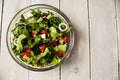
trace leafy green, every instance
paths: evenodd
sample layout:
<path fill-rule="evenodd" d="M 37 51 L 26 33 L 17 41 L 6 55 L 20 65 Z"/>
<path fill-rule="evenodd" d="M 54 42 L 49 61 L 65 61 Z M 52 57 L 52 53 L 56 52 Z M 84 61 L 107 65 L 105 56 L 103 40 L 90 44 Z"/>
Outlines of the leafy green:
<path fill-rule="evenodd" d="M 39 18 L 41 14 L 41 13 L 40 9 L 36 8 L 37 9 L 33 9 L 32 12 L 31 12 L 34 17 Z"/>
<path fill-rule="evenodd" d="M 64 45 L 59 45 L 54 48 L 56 52 L 61 51 L 65 52 L 67 48 L 67 44 L 62 44 Z"/>
<path fill-rule="evenodd" d="M 55 27 L 50 27 L 50 33 L 51 37 L 55 39 L 58 35 L 57 31 Z"/>
<path fill-rule="evenodd" d="M 63 21 L 58 17 L 54 17 L 56 16 L 52 17 L 51 17 L 49 21 L 50 21 L 50 25 L 57 25 L 57 26 Z"/>
<path fill-rule="evenodd" d="M 26 20 L 24 16 L 22 14 L 19 22 L 26 22 Z"/>
<path fill-rule="evenodd" d="M 55 56 L 54 57 L 51 63 L 49 64 L 55 65 L 59 63 L 61 62 L 59 61 L 61 61 L 59 57 Z"/>
<path fill-rule="evenodd" d="M 53 17 L 53 13 L 48 11 L 48 14 L 47 19 L 49 19 Z"/>
<path fill-rule="evenodd" d="M 22 34 L 18 37 L 16 45 L 16 50 L 22 50 L 23 48 L 22 44 L 21 43 L 22 40 L 26 38 L 26 36 Z"/>
<path fill-rule="evenodd" d="M 45 56 L 50 52 L 48 48 L 46 48 L 44 52 L 39 54 L 37 57 L 37 61 L 38 60 Z"/>

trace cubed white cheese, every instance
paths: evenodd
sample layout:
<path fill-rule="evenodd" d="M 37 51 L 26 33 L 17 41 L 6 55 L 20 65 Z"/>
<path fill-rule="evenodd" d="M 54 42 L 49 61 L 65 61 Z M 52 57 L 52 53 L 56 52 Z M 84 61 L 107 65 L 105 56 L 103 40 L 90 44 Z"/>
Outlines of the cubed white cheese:
<path fill-rule="evenodd" d="M 41 38 L 45 39 L 46 38 L 46 34 L 41 34 Z"/>

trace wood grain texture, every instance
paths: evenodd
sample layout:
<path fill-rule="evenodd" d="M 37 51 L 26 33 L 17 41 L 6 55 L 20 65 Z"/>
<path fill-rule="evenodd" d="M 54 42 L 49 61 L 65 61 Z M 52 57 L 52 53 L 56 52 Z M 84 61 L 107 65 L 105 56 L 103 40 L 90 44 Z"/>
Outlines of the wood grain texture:
<path fill-rule="evenodd" d="M 9 23 L 13 17 L 16 13 L 17 12 L 24 7 L 27 6 L 29 1 L 27 0 L 28 1 L 24 0 L 4 0 L 4 4 L 3 17 L 2 33 L 1 47 L 0 62 L 0 80 L 28 80 L 28 70 L 25 69 L 19 65 L 13 60 L 8 51 L 6 44 L 6 34 Z"/>
<path fill-rule="evenodd" d="M 89 61 L 89 35 L 88 18 L 88 13 L 87 4 L 87 0 L 61 0 L 60 7 L 61 11 L 62 11 L 68 16 L 72 23 L 75 30 L 75 35 L 76 33 L 75 38 L 76 36 L 75 41 L 75 45 L 72 52 L 70 53 L 72 54 L 68 60 L 64 62 L 64 63 L 61 67 L 61 80 L 72 80 L 70 79 L 77 80 L 90 80 L 89 73 L 90 73 L 89 68 L 89 64 L 90 66 Z"/>
<path fill-rule="evenodd" d="M 59 80 L 59 67 L 58 67 L 54 69 L 49 71 L 43 72 L 34 72 L 30 71 L 29 77 L 30 76 L 29 80 Z M 59 0 L 31 0 L 31 4 L 48 4 L 56 7 L 59 8 Z"/>
<path fill-rule="evenodd" d="M 118 80 L 118 51 L 117 47 L 116 24 L 115 13 L 115 9 L 114 0 L 89 0 L 89 7 L 90 15 L 89 13 L 90 19 L 90 35 L 91 53 L 91 80 Z"/>
<path fill-rule="evenodd" d="M 120 80 L 120 0 L 115 0 L 116 10 L 116 18 L 117 20 L 116 21 L 118 34 L 118 44 L 119 54 L 118 59 L 119 57 L 119 62 L 118 65 L 119 63 L 118 69 L 119 67 L 119 76 L 118 74 L 119 78 L 118 80 Z"/>

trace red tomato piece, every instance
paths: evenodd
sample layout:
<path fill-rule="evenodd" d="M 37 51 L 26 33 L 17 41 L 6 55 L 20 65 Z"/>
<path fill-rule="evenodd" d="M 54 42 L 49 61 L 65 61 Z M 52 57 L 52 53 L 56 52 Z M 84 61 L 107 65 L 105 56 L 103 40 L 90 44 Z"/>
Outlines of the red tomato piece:
<path fill-rule="evenodd" d="M 30 55 L 29 53 L 25 52 L 23 54 L 23 58 L 26 59 L 28 59 Z"/>
<path fill-rule="evenodd" d="M 45 51 L 46 45 L 43 45 L 39 47 L 40 51 L 43 52 Z"/>
<path fill-rule="evenodd" d="M 28 48 L 29 49 L 25 49 L 25 51 L 23 53 L 23 57 L 24 59 L 28 59 L 30 56 L 30 49 Z"/>
<path fill-rule="evenodd" d="M 44 30 L 41 31 L 41 34 L 46 34 L 47 36 L 48 32 L 48 31 L 44 29 Z"/>
<path fill-rule="evenodd" d="M 27 48 L 27 50 L 26 48 L 24 52 L 26 52 L 30 53 L 30 48 Z"/>
<path fill-rule="evenodd" d="M 57 41 L 54 40 L 50 42 L 51 45 L 56 46 L 57 45 Z"/>
<path fill-rule="evenodd" d="M 63 56 L 65 52 L 61 51 L 59 51 L 56 53 L 58 57 L 62 57 Z"/>
<path fill-rule="evenodd" d="M 63 42 L 66 43 L 67 43 L 68 40 L 67 36 L 63 36 Z"/>
<path fill-rule="evenodd" d="M 33 29 L 31 35 L 32 33 L 32 37 L 35 37 L 36 35 L 35 31 Z"/>

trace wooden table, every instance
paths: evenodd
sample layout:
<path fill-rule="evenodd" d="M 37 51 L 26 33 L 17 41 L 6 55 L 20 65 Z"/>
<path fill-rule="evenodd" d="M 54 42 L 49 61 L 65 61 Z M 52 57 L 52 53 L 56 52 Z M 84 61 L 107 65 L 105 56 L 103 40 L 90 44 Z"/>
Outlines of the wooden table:
<path fill-rule="evenodd" d="M 120 65 L 119 67 L 120 57 L 120 0 L 0 0 L 0 26 L 0 30 L 2 35 L 1 39 L 1 43 L 0 64 L 0 80 L 120 80 L 119 77 L 119 71 Z M 6 33 L 8 26 L 9 23 L 12 17 L 21 9 L 27 6 L 33 4 L 37 4 L 48 4 L 57 7 L 67 15 L 71 21 L 73 23 L 76 35 L 75 46 L 72 52 L 72 56 L 59 67 L 56 68 L 52 70 L 44 72 L 35 72 L 27 70 L 22 67 L 15 62 L 11 57 L 8 51 L 6 44 Z"/>

